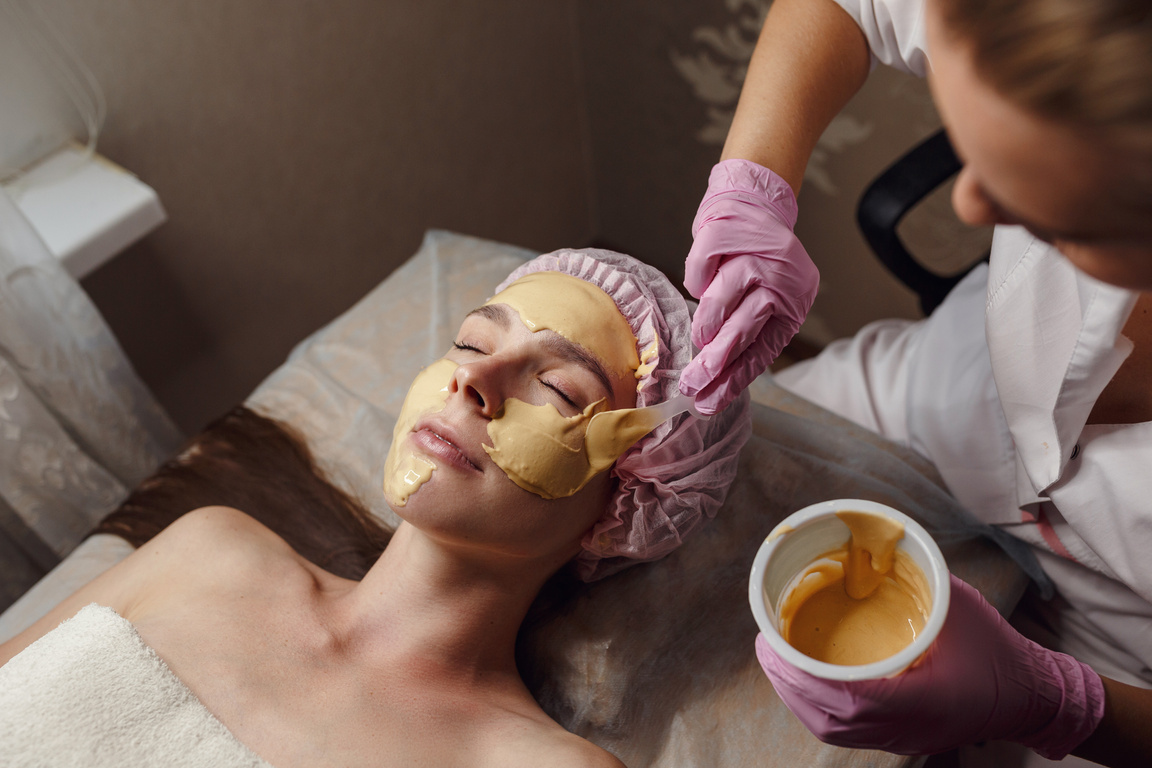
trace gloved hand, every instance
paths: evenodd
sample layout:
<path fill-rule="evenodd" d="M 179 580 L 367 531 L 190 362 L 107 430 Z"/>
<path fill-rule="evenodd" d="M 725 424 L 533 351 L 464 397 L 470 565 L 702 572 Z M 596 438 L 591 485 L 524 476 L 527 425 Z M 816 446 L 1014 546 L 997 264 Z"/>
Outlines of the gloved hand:
<path fill-rule="evenodd" d="M 787 182 L 768 169 L 747 160 L 727 160 L 716 165 L 710 174 L 709 185 L 693 224 L 694 243 L 686 260 L 685 288 L 700 302 L 692 323 L 692 341 L 701 351 L 681 375 L 680 392 L 696 398 L 696 407 L 710 415 L 724 408 L 759 375 L 764 372 L 798 330 L 814 300 L 819 279 L 819 272 L 792 231 L 798 214 L 795 196 Z"/>
<path fill-rule="evenodd" d="M 881 749 L 902 754 L 929 754 L 995 738 L 1023 743 L 1048 759 L 1061 759 L 1095 730 L 1105 712 L 1102 680 L 1091 668 L 1067 655 L 1048 650 L 1017 633 L 976 590 L 953 575 L 948 616 L 935 642 L 918 664 L 893 678 L 851 682 L 831 681 L 813 677 L 784 662 L 772 652 L 762 635 L 756 641 L 757 658 L 784 703 L 820 740 L 840 746 Z"/>

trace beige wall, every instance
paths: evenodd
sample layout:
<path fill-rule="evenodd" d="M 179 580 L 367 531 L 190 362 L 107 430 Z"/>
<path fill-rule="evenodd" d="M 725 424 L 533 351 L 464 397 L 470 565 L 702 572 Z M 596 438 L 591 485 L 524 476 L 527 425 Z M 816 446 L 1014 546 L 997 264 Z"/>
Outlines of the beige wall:
<path fill-rule="evenodd" d="M 572 2 L 497 0 L 475 3 L 417 0 L 347 0 L 336 2 L 197 0 L 48 0 L 47 11 L 105 88 L 109 115 L 99 146 L 102 153 L 138 174 L 158 192 L 171 218 L 162 228 L 83 282 L 144 378 L 185 430 L 193 430 L 240 400 L 284 358 L 293 344 L 353 303 L 415 250 L 426 227 L 441 227 L 543 249 L 586 243 L 592 234 L 585 132 L 575 46 Z"/>
<path fill-rule="evenodd" d="M 347 307 L 414 251 L 425 228 L 441 227 L 545 250 L 598 243 L 635 254 L 680 279 L 693 216 L 715 159 L 766 0 L 489 0 L 485 2 L 390 0 L 291 1 L 287 0 L 44 0 L 47 10 L 108 92 L 109 116 L 99 149 L 156 187 L 171 217 L 161 229 L 83 282 L 149 385 L 187 431 L 239 401 L 282 360 L 294 343 Z M 802 334 L 818 345 L 880 317 L 917 315 L 916 301 L 875 262 L 855 229 L 853 213 L 860 191 L 887 163 L 938 125 L 920 82 L 880 69 L 821 143 L 802 193 L 798 232 L 823 273 L 822 293 Z M 942 198 L 912 228 L 912 237 L 932 251 L 955 252 L 960 235 Z"/>

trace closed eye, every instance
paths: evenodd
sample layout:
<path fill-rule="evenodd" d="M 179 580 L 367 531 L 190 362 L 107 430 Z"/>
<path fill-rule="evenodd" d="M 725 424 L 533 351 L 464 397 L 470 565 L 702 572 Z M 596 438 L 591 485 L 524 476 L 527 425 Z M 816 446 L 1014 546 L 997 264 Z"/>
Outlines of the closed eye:
<path fill-rule="evenodd" d="M 541 383 L 546 387 L 550 389 L 554 392 L 566 403 L 579 411 L 581 409 L 572 398 L 567 395 L 564 391 L 557 386 L 549 382 L 542 380 Z"/>
<path fill-rule="evenodd" d="M 457 350 L 468 351 L 475 352 L 479 354 L 486 354 L 476 347 L 466 343 L 458 342 L 453 342 L 453 347 Z"/>

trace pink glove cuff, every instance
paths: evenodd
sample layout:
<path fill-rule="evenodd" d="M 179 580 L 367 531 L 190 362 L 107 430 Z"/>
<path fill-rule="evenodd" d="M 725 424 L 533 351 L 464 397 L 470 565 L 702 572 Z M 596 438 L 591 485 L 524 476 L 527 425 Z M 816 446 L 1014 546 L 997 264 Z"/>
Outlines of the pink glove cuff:
<path fill-rule="evenodd" d="M 1015 739 L 1044 757 L 1053 760 L 1061 760 L 1093 733 L 1103 717 L 1105 706 L 1104 689 L 1100 677 L 1092 668 L 1070 656 L 1038 647 L 1037 660 L 1045 669 L 1045 673 L 1037 676 L 1041 683 L 1041 690 L 1035 692 L 1057 710 L 1051 720 L 1036 732 Z"/>
<path fill-rule="evenodd" d="M 703 224 L 709 217 L 709 212 L 715 202 L 721 199 L 736 198 L 755 205 L 766 205 L 772 208 L 781 221 L 793 230 L 798 217 L 798 206 L 795 195 L 790 185 L 770 169 L 748 160 L 730 159 L 716 164 L 711 170 L 708 187 L 693 223 L 692 231 L 694 238 Z"/>

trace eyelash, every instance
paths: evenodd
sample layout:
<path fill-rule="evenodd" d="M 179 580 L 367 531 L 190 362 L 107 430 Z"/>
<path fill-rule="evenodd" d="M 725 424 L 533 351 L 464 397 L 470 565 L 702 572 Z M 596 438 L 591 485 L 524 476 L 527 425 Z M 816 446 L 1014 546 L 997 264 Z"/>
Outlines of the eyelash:
<path fill-rule="evenodd" d="M 566 403 L 574 408 L 579 408 L 572 398 L 568 396 L 565 392 L 555 385 L 541 379 L 541 383 L 548 388 L 552 390 Z"/>
<path fill-rule="evenodd" d="M 547 381 L 541 380 L 541 384 L 554 392 L 567 404 L 575 408 L 580 408 L 573 399 L 558 386 Z M 457 342 L 453 341 L 453 345 L 456 350 L 475 352 L 479 354 L 486 354 L 481 350 L 467 343 Z"/>

